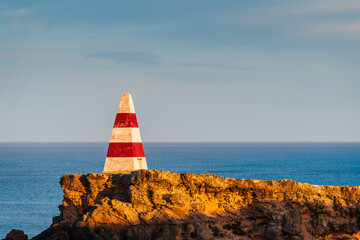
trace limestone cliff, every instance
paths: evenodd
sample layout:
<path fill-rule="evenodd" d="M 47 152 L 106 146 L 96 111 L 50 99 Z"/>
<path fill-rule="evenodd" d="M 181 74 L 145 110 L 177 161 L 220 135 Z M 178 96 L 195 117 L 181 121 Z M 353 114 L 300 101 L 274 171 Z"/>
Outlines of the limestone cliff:
<path fill-rule="evenodd" d="M 164 171 L 141 170 L 126 174 L 112 174 L 64 175 L 60 182 L 64 193 L 63 205 L 59 206 L 62 215 L 54 218 L 54 225 L 32 239 L 260 239 L 360 239 L 360 186 L 344 187 L 310 185 L 289 180 L 273 181 L 249 180 L 239 180 L 211 175 L 182 174 Z"/>

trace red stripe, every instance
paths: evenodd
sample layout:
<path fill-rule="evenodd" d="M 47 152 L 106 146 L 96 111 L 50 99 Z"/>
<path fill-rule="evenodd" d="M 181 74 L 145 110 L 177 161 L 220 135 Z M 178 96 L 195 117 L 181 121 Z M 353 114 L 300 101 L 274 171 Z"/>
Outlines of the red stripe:
<path fill-rule="evenodd" d="M 110 141 L 107 156 L 108 157 L 145 157 L 145 156 L 142 143 L 111 143 Z"/>
<path fill-rule="evenodd" d="M 116 119 L 115 120 L 114 127 L 118 127 L 122 128 L 129 127 L 138 127 L 138 125 L 136 115 L 135 113 L 117 113 Z"/>

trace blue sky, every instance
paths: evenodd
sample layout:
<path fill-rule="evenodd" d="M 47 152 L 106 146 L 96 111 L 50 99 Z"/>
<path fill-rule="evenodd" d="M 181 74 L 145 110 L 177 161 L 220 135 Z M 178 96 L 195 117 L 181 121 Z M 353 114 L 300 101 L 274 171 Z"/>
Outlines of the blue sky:
<path fill-rule="evenodd" d="M 121 94 L 126 91 L 132 93 L 143 141 L 360 141 L 360 2 L 356 0 L 266 1 L 97 1 L 0 1 L 0 141 L 108 141 Z"/>

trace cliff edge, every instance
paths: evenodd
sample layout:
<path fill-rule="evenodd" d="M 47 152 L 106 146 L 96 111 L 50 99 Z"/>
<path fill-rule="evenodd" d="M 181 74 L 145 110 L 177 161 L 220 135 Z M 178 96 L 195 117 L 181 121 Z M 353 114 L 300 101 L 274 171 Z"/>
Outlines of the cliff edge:
<path fill-rule="evenodd" d="M 209 175 L 185 174 L 151 170 L 140 170 L 127 174 L 108 174 L 64 175 L 60 181 L 64 194 L 63 204 L 59 206 L 61 214 L 53 219 L 53 226 L 32 239 L 180 239 L 295 239 L 360 239 L 360 186 L 322 186 L 300 183 L 290 180 L 273 181 L 251 180 L 239 180 Z"/>

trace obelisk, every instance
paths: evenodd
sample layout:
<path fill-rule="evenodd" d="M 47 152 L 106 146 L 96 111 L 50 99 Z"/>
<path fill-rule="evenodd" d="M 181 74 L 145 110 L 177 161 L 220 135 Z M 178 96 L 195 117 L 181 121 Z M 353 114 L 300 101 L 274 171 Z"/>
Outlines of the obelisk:
<path fill-rule="evenodd" d="M 147 165 L 143 147 L 132 98 L 130 94 L 126 92 L 122 95 L 115 120 L 109 145 L 105 163 L 103 173 L 125 173 L 140 169 L 147 169 Z"/>

